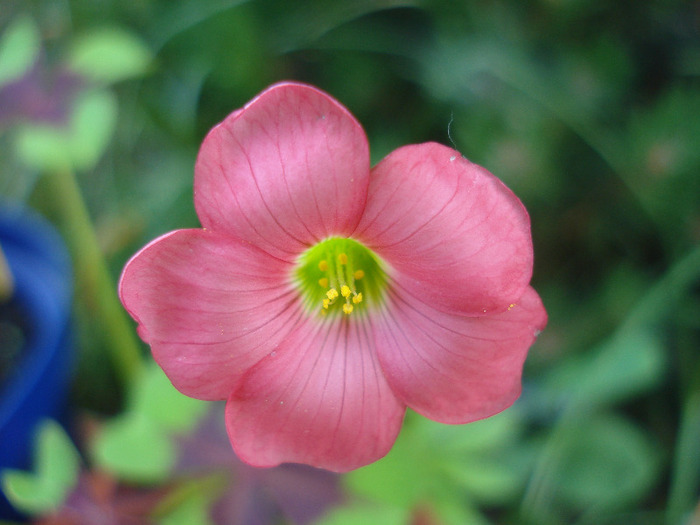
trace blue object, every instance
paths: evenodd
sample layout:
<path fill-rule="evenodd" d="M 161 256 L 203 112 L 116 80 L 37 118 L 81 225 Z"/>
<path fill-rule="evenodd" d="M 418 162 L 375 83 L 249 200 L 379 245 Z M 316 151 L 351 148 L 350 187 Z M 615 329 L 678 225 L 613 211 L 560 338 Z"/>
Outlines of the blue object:
<path fill-rule="evenodd" d="M 37 423 L 45 418 L 60 419 L 65 410 L 73 357 L 70 333 L 70 325 L 72 294 L 72 277 L 70 260 L 61 239 L 50 224 L 37 215 L 22 208 L 0 203 L 0 243 L 14 281 L 13 301 L 26 317 L 26 323 L 29 327 L 25 344 L 10 375 L 0 385 L 0 470 L 7 468 L 31 468 L 34 430 Z M 16 514 L 0 491 L 0 519 L 18 518 Z"/>

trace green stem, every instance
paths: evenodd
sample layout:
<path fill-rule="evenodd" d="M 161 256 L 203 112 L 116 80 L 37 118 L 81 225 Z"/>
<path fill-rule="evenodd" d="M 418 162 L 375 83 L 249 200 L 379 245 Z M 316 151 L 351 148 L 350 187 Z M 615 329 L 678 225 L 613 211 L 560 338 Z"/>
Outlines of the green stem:
<path fill-rule="evenodd" d="M 86 304 L 87 310 L 94 312 L 101 325 L 103 336 L 118 377 L 126 385 L 134 382 L 140 373 L 144 363 L 139 345 L 134 333 L 134 329 L 118 299 L 115 286 L 98 243 L 97 237 L 74 173 L 70 170 L 66 169 L 49 174 L 45 177 L 58 207 L 58 211 L 65 226 L 65 236 L 68 247 L 72 255 L 77 286 L 81 291 L 81 298 Z"/>

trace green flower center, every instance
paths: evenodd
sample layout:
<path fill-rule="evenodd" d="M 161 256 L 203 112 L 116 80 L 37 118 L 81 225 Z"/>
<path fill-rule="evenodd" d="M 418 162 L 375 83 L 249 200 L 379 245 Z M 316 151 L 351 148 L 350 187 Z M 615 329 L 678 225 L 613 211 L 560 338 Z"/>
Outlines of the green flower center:
<path fill-rule="evenodd" d="M 381 261 L 372 251 L 362 244 L 350 238 L 331 237 L 311 247 L 300 256 L 294 277 L 308 309 L 321 315 L 337 314 L 356 315 L 366 312 L 368 308 L 381 304 L 387 284 L 387 277 Z"/>

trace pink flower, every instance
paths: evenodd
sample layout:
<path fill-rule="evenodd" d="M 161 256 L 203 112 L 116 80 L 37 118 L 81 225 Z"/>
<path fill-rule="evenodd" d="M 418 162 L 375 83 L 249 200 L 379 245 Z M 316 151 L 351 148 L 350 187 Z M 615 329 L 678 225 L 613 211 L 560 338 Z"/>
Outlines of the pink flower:
<path fill-rule="evenodd" d="M 282 83 L 272 86 L 214 128 L 204 141 L 195 166 L 194 201 L 203 228 L 172 231 L 147 245 L 126 264 L 119 286 L 122 303 L 139 324 L 139 333 L 177 389 L 187 395 L 206 400 L 227 400 L 225 415 L 230 440 L 237 455 L 252 466 L 273 466 L 283 462 L 304 463 L 340 472 L 357 468 L 383 457 L 395 442 L 407 406 L 440 423 L 466 423 L 490 416 L 510 406 L 519 395 L 522 368 L 528 348 L 547 321 L 539 295 L 529 286 L 533 257 L 529 218 L 521 202 L 495 177 L 448 147 L 432 143 L 400 147 L 370 170 L 367 139 L 360 125 L 340 103 L 313 87 L 295 83 Z"/>

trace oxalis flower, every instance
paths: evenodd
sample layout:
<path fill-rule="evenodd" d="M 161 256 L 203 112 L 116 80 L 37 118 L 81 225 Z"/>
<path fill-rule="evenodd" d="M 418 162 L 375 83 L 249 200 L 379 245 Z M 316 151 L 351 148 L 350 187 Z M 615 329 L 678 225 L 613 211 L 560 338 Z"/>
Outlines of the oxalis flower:
<path fill-rule="evenodd" d="M 123 305 L 139 324 L 138 332 L 176 388 L 187 395 L 206 400 L 226 400 L 225 416 L 229 437 L 237 456 L 251 465 L 267 467 L 286 462 L 304 463 L 335 471 L 348 471 L 385 456 L 396 439 L 407 407 L 441 423 L 466 423 L 493 415 L 511 405 L 519 395 L 522 367 L 529 347 L 547 320 L 539 295 L 529 286 L 533 257 L 529 218 L 522 204 L 497 178 L 449 148 L 432 142 L 398 148 L 370 170 L 367 138 L 355 118 L 333 98 L 309 85 L 282 83 L 272 86 L 216 126 L 204 140 L 195 166 L 194 201 L 203 228 L 172 231 L 147 245 L 126 264 L 118 287 Z"/>

